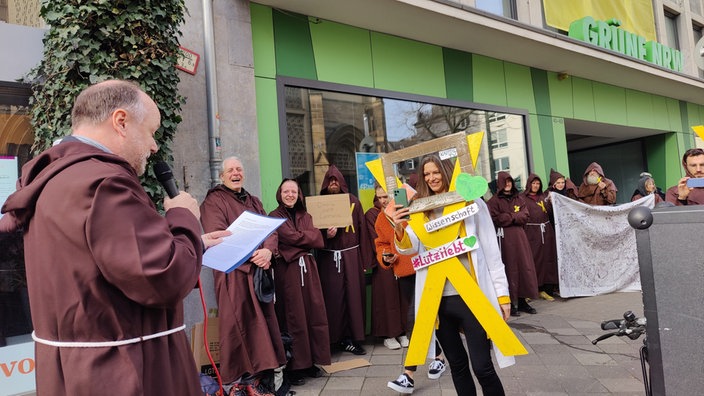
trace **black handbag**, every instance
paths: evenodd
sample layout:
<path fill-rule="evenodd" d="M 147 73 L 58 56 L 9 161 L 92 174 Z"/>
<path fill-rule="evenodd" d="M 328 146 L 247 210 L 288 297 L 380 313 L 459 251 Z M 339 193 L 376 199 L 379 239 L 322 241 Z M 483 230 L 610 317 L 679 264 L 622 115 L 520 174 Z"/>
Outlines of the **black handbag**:
<path fill-rule="evenodd" d="M 263 268 L 256 266 L 254 271 L 253 280 L 255 293 L 259 301 L 263 303 L 269 303 L 274 300 L 275 290 L 273 275 L 273 272 L 271 268 L 264 270 Z"/>

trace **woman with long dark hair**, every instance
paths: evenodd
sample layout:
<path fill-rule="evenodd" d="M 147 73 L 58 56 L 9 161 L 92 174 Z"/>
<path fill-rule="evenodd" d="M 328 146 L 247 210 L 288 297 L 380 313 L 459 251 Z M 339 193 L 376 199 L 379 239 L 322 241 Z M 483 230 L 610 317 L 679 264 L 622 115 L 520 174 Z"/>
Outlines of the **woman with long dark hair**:
<path fill-rule="evenodd" d="M 436 336 L 442 347 L 449 364 L 454 385 L 458 395 L 476 395 L 476 387 L 470 371 L 470 359 L 472 369 L 485 395 L 504 395 L 504 389 L 492 362 L 491 352 L 491 343 L 486 332 L 450 281 L 445 283 L 438 311 L 438 327 L 435 332 Z M 506 320 L 509 316 L 510 304 L 508 285 L 492 221 L 486 205 L 480 198 L 467 204 L 476 204 L 479 208 L 477 213 L 463 220 L 458 228 L 457 238 L 463 238 L 468 235 L 475 235 L 479 246 L 468 254 L 456 256 L 470 275 L 477 283 L 496 311 Z M 437 155 L 430 155 L 423 158 L 419 167 L 419 177 L 416 197 L 420 198 L 448 192 L 450 184 L 449 171 Z M 403 217 L 409 214 L 409 209 L 397 207 L 390 219 L 394 223 L 395 243 L 400 254 L 421 254 L 429 249 L 418 237 L 411 225 L 404 221 Z M 424 223 L 443 215 L 443 207 L 424 212 L 422 219 Z M 422 289 L 428 267 L 417 270 L 416 290 Z M 460 330 L 465 334 L 467 350 L 463 346 Z M 417 292 L 416 299 L 420 298 L 421 293 Z"/>

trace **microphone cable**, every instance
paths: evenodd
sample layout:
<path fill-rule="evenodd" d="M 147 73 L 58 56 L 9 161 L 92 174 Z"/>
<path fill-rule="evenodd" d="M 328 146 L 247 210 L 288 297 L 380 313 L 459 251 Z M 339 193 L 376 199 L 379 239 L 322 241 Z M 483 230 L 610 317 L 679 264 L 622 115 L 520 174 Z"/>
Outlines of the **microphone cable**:
<path fill-rule="evenodd" d="M 216 375 L 219 387 L 219 396 L 225 396 L 225 394 L 221 376 L 219 370 L 214 361 L 210 352 L 210 348 L 208 342 L 207 332 L 208 326 L 208 317 L 207 308 L 204 295 L 200 275 L 198 278 L 198 285 L 200 297 L 204 315 L 203 330 L 203 338 L 202 342 L 204 343 L 206 353 Z"/>

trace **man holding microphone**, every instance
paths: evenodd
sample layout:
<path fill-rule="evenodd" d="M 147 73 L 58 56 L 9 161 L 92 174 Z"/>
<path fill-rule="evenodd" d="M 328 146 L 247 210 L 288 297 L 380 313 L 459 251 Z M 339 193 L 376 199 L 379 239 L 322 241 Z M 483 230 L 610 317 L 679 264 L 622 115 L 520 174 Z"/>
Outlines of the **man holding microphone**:
<path fill-rule="evenodd" d="M 160 114 L 156 103 L 134 83 L 118 80 L 110 80 L 87 87 L 76 99 L 72 112 L 72 135 L 39 155 L 23 167 L 17 190 L 3 205 L 0 232 L 23 229 L 28 284 L 35 339 L 37 395 L 91 395 L 114 392 L 127 395 L 202 395 L 194 362 L 184 330 L 182 300 L 193 288 L 199 275 L 204 246 L 215 245 L 226 232 L 212 233 L 201 238 L 199 207 L 195 199 L 184 192 L 164 201 L 165 215 L 160 215 L 140 184 L 139 176 L 144 173 L 148 157 L 159 149 L 153 135 L 160 126 Z"/>

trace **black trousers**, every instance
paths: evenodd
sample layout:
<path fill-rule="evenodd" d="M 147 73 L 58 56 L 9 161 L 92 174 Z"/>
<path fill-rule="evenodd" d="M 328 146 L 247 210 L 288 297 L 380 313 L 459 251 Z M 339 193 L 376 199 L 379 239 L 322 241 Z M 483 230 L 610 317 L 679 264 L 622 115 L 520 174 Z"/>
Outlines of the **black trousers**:
<path fill-rule="evenodd" d="M 454 386 L 459 396 L 476 396 L 476 387 L 471 374 L 469 364 L 471 360 L 472 369 L 479 382 L 484 396 L 501 396 L 505 395 L 502 384 L 494 368 L 490 352 L 491 344 L 484 329 L 459 295 L 442 297 L 438 311 L 439 327 L 436 331 L 436 336 L 443 348 L 450 367 Z M 467 345 L 467 351 L 465 349 L 458 329 L 464 330 Z"/>
<path fill-rule="evenodd" d="M 407 336 L 410 340 L 415 320 L 415 301 L 414 297 L 415 291 L 415 282 L 416 274 L 398 278 L 401 294 L 408 304 L 409 308 L 407 315 Z M 436 352 L 436 356 L 438 356 L 442 353 L 442 349 L 439 343 L 436 340 L 435 344 Z M 403 369 L 414 372 L 417 370 L 417 366 L 405 366 Z"/>

